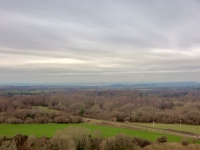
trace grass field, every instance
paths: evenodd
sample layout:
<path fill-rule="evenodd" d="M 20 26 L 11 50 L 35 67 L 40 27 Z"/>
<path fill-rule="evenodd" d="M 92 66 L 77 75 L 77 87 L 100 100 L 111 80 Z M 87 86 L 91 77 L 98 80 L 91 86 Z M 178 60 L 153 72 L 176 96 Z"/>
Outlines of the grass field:
<path fill-rule="evenodd" d="M 44 136 L 48 137 L 52 137 L 55 132 L 60 129 L 63 129 L 70 126 L 84 127 L 88 128 L 92 131 L 96 130 L 100 130 L 102 133 L 103 137 L 107 137 L 114 136 L 120 133 L 124 133 L 131 136 L 138 137 L 139 137 L 150 140 L 151 141 L 155 141 L 156 139 L 157 138 L 164 135 L 168 137 L 168 141 L 171 142 L 180 142 L 182 138 L 182 137 L 171 135 L 166 135 L 162 133 L 147 132 L 145 131 L 137 130 L 133 130 L 129 129 L 112 127 L 97 125 L 92 124 L 88 124 L 82 123 L 84 124 L 18 124 L 20 125 L 12 124 L 0 124 L 0 137 L 4 135 L 11 137 L 18 133 L 24 134 L 27 135 L 35 135 L 36 137 L 40 137 Z"/>
<path fill-rule="evenodd" d="M 170 129 L 180 131 L 189 132 L 193 133 L 200 134 L 200 125 L 189 125 L 181 124 L 181 127 L 180 124 L 159 124 L 155 123 L 155 128 Z M 152 127 L 152 123 L 136 123 L 136 124 L 144 126 Z"/>

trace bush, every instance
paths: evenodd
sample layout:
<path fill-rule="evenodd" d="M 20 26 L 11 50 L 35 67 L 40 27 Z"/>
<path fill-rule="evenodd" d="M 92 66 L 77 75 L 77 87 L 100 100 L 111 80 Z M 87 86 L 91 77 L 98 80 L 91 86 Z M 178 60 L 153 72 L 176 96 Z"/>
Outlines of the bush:
<path fill-rule="evenodd" d="M 63 135 L 61 136 L 54 136 L 50 141 L 50 147 L 48 147 L 52 150 L 68 150 L 68 149 L 72 150 L 76 150 L 76 147 L 74 141 L 71 139 L 70 138 L 68 135 Z"/>
<path fill-rule="evenodd" d="M 23 120 L 14 118 L 8 118 L 6 122 L 6 123 L 13 124 L 23 124 L 24 123 Z"/>
<path fill-rule="evenodd" d="M 54 122 L 57 123 L 69 123 L 69 118 L 63 117 L 65 116 L 58 116 L 54 118 Z"/>
<path fill-rule="evenodd" d="M 34 120 L 31 118 L 29 117 L 28 116 L 24 122 L 26 124 L 30 124 L 34 123 Z"/>
<path fill-rule="evenodd" d="M 17 149 L 16 145 L 14 141 L 5 141 L 5 143 L 4 141 L 0 147 L 0 150 L 18 150 L 18 147 Z"/>
<path fill-rule="evenodd" d="M 34 135 L 30 135 L 27 140 L 25 144 L 27 148 L 27 149 L 31 149 L 33 147 L 36 140 L 36 137 Z"/>
<path fill-rule="evenodd" d="M 133 139 L 135 144 L 141 147 L 144 147 L 151 144 L 151 142 L 147 140 L 140 138 L 134 137 Z"/>
<path fill-rule="evenodd" d="M 69 127 L 63 130 L 60 130 L 55 133 L 54 137 L 62 137 L 63 135 L 67 135 L 69 138 L 73 140 L 75 144 L 76 150 L 92 150 L 92 146 L 95 146 L 91 144 L 93 143 L 91 142 L 95 143 L 93 142 L 99 142 L 97 141 L 93 141 L 90 139 L 94 136 L 95 137 L 97 137 L 96 132 L 95 133 L 94 131 L 95 135 L 92 134 L 88 128 L 78 127 Z"/>
<path fill-rule="evenodd" d="M 0 147 L 3 143 L 4 142 L 8 139 L 7 138 L 6 136 L 2 136 L 4 137 L 0 138 Z"/>
<path fill-rule="evenodd" d="M 33 147 L 38 150 L 48 150 L 49 143 L 49 139 L 45 137 L 40 137 L 42 138 L 36 138 L 36 140 L 34 142 Z"/>
<path fill-rule="evenodd" d="M 195 138 L 191 138 L 192 143 L 196 143 L 198 139 L 194 137 Z"/>
<path fill-rule="evenodd" d="M 82 120 L 83 119 L 79 116 L 70 116 L 70 119 L 71 123 L 80 123 Z"/>
<path fill-rule="evenodd" d="M 11 138 L 7 138 L 6 136 L 2 136 L 4 137 L 0 138 L 0 150 L 18 150 L 16 146 L 16 142 Z"/>
<path fill-rule="evenodd" d="M 115 137 L 111 137 L 104 140 L 102 142 L 100 146 L 101 148 L 101 150 L 135 150 L 137 146 L 134 143 L 133 139 L 130 137 L 124 134 L 120 134 Z"/>
<path fill-rule="evenodd" d="M 162 136 L 162 137 L 157 138 L 157 142 L 162 143 L 167 142 L 167 137 L 166 136 Z"/>
<path fill-rule="evenodd" d="M 17 149 L 21 149 L 26 141 L 27 141 L 28 136 L 19 134 L 18 134 L 14 136 L 13 139 L 15 141 Z"/>
<path fill-rule="evenodd" d="M 188 145 L 189 143 L 190 142 L 186 139 L 182 139 L 181 144 L 184 145 Z"/>
<path fill-rule="evenodd" d="M 0 117 L 0 123 L 5 123 L 5 117 L 1 116 Z M 1 115 L 1 114 L 0 113 L 0 115 Z"/>
<path fill-rule="evenodd" d="M 99 150 L 100 149 L 99 146 L 101 144 L 102 140 L 102 138 L 94 138 L 90 139 L 90 144 L 91 150 Z"/>

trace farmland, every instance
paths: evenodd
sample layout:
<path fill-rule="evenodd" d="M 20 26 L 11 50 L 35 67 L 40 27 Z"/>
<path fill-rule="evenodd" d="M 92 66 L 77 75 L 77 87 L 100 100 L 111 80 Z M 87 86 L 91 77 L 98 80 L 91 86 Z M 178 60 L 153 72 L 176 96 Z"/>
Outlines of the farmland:
<path fill-rule="evenodd" d="M 99 125 L 87 124 L 83 123 L 83 124 L 40 124 L 20 124 L 16 125 L 12 124 L 0 124 L 0 136 L 6 135 L 10 137 L 14 136 L 15 134 L 19 133 L 27 135 L 35 135 L 36 137 L 40 137 L 44 136 L 48 137 L 52 137 L 57 130 L 66 128 L 72 126 L 89 128 L 92 131 L 97 130 L 101 131 L 103 137 L 108 137 L 115 136 L 120 133 L 124 133 L 131 136 L 143 138 L 151 141 L 155 141 L 157 137 L 164 136 L 164 135 L 168 137 L 168 141 L 171 142 L 180 142 L 182 138 L 182 137 L 172 135 L 168 135 L 161 133 L 150 132 L 138 130 L 134 130 L 123 128 L 111 127 Z"/>

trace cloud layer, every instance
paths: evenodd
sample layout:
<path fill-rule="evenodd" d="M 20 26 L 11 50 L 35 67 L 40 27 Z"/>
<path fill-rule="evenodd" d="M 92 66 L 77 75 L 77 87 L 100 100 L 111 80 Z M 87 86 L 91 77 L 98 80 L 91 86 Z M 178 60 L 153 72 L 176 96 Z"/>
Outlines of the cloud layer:
<path fill-rule="evenodd" d="M 87 1 L 42 0 L 28 1 L 27 0 L 17 1 L 0 1 L 0 83 L 21 82 L 41 82 L 125 82 L 156 81 L 160 82 L 167 81 L 200 81 L 200 5 L 199 1 L 195 0 L 188 1 L 184 0 L 174 0 L 162 1 L 156 0 L 148 1 L 115 1 L 95 1 L 91 0 Z"/>

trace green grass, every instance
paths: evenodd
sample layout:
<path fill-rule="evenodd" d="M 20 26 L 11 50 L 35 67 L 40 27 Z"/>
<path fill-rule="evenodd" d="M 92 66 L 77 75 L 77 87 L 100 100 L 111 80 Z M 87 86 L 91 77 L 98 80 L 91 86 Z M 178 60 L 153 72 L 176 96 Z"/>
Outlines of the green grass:
<path fill-rule="evenodd" d="M 181 124 L 181 128 L 180 129 L 180 124 L 159 124 L 155 123 L 155 128 L 170 129 L 180 131 L 189 132 L 193 133 L 200 134 L 200 125 L 189 125 Z M 136 124 L 145 126 L 152 127 L 152 123 L 136 123 Z"/>
<path fill-rule="evenodd" d="M 86 124 L 82 123 L 84 124 L 18 124 L 20 125 L 12 124 L 0 124 L 0 137 L 4 135 L 11 137 L 18 133 L 24 134 L 27 135 L 35 135 L 36 137 L 40 137 L 44 136 L 48 137 L 52 137 L 57 130 L 66 128 L 67 127 L 71 126 L 84 127 L 88 128 L 92 131 L 96 130 L 100 130 L 102 133 L 103 137 L 109 137 L 114 136 L 120 133 L 124 133 L 131 136 L 143 138 L 151 141 L 155 141 L 157 137 L 164 136 L 164 135 L 168 137 L 168 141 L 173 142 L 180 142 L 182 138 L 182 137 L 171 135 L 166 135 L 162 133 L 149 132 L 138 130 L 127 129 L 121 128 L 112 127 L 97 125 L 90 124 Z"/>

